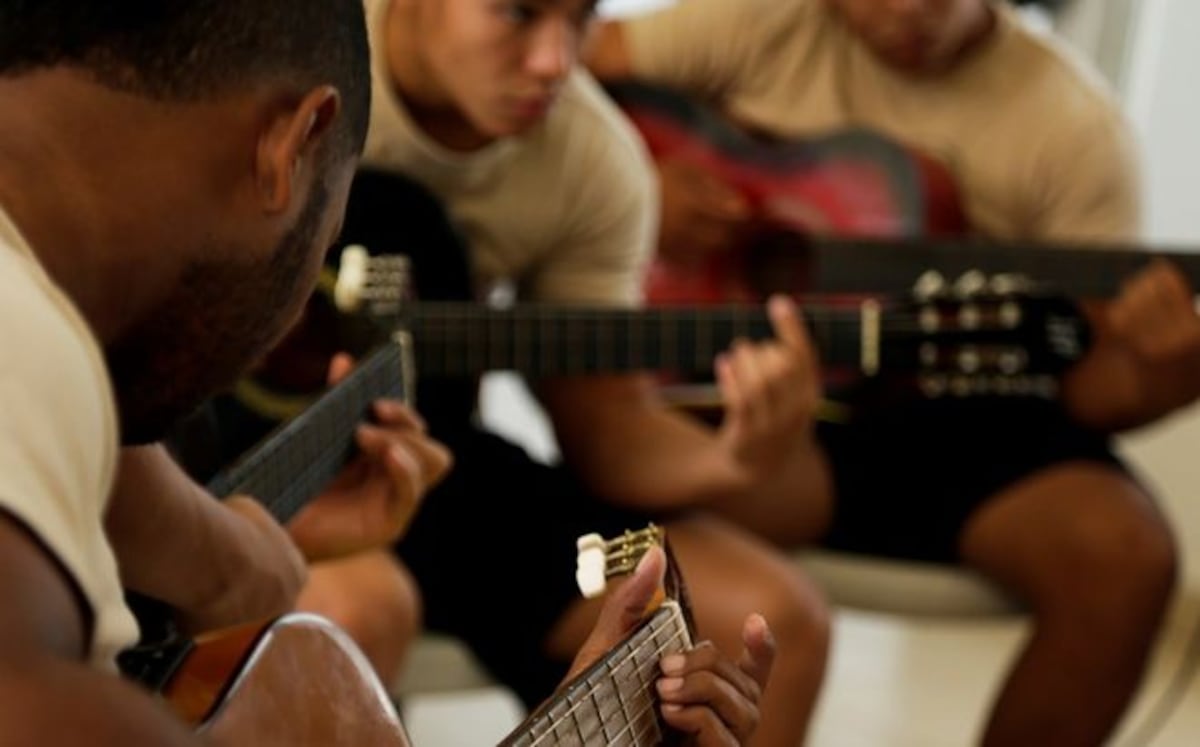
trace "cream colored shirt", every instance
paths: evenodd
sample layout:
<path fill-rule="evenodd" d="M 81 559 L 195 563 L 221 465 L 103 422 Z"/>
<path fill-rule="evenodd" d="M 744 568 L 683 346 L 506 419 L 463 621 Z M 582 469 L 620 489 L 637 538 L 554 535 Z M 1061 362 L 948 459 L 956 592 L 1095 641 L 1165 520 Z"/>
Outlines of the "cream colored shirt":
<path fill-rule="evenodd" d="M 373 53 L 373 105 L 363 165 L 402 173 L 427 187 L 442 201 L 469 243 L 476 291 L 481 299 L 501 280 L 515 283 L 519 297 L 530 300 L 628 305 L 641 302 L 641 274 L 652 249 L 657 217 L 656 190 L 648 158 L 637 135 L 586 72 L 577 71 L 569 77 L 545 120 L 527 133 L 496 142 L 474 153 L 457 153 L 440 146 L 417 128 L 391 84 L 381 42 L 388 0 L 366 0 Z"/>
<path fill-rule="evenodd" d="M 114 398 L 100 348 L 85 321 L 44 271 L 16 227 L 0 209 L 0 397 L 0 509 L 19 520 L 59 562 L 91 609 L 92 625 L 89 658 L 95 667 L 113 670 L 115 653 L 136 640 L 137 626 L 123 599 L 115 558 L 104 533 L 102 519 L 113 482 L 118 448 L 118 434 Z"/>
<path fill-rule="evenodd" d="M 1139 229 L 1139 189 L 1132 141 L 1126 121 L 1098 76 L 1055 39 L 1027 29 L 1013 10 L 996 3 L 998 22 L 993 34 L 948 74 L 924 79 L 897 72 L 880 61 L 827 7 L 826 0 L 681 0 L 672 8 L 625 22 L 626 35 L 636 76 L 719 100 L 734 119 L 784 136 L 807 137 L 850 126 L 866 126 L 922 150 L 948 165 L 957 180 L 965 213 L 975 232 L 998 238 L 1033 238 L 1049 240 L 1114 240 L 1134 238 Z"/>

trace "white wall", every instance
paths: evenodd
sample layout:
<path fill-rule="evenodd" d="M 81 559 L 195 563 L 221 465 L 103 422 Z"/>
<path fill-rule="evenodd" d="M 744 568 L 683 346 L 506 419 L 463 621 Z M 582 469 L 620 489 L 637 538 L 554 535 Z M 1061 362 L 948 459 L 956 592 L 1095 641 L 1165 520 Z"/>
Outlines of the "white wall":
<path fill-rule="evenodd" d="M 1197 179 L 1200 167 L 1200 3 L 1195 0 L 1140 0 L 1136 9 L 1138 14 L 1126 78 L 1126 107 L 1137 129 L 1144 158 L 1147 202 L 1146 225 L 1148 236 L 1155 243 L 1189 243 L 1200 250 L 1200 190 Z"/>

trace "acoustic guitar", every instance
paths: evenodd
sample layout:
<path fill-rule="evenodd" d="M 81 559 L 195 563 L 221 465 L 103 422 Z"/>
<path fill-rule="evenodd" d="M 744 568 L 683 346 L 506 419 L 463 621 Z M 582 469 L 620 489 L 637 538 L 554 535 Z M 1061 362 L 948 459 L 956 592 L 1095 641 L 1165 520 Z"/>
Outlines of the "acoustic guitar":
<path fill-rule="evenodd" d="M 633 82 L 609 85 L 609 93 L 635 125 L 656 159 L 681 159 L 708 172 L 744 195 L 767 230 L 746 246 L 693 268 L 659 260 L 654 266 L 646 289 L 653 302 L 670 303 L 761 299 L 770 293 L 898 294 L 908 292 L 929 271 L 949 279 L 980 273 L 1020 280 L 1028 287 L 1073 298 L 1110 297 L 1126 279 L 1157 257 L 1169 260 L 1181 269 L 1195 288 L 1200 288 L 1200 251 L 1193 249 L 986 239 L 972 235 L 962 211 L 954 176 L 933 157 L 872 131 L 854 128 L 811 139 L 785 140 L 758 135 L 705 105 L 665 88 Z"/>
<path fill-rule="evenodd" d="M 298 613 L 189 640 L 183 638 L 126 652 L 119 661 L 126 675 L 158 691 L 181 718 L 218 744 L 292 745 L 362 745 L 408 747 L 408 741 L 388 694 L 355 644 L 340 629 L 316 615 Z M 654 682 L 660 657 L 691 647 L 692 636 L 685 591 L 660 528 L 653 526 L 606 542 L 594 534 L 580 539 L 580 567 L 577 576 L 585 592 L 597 596 L 607 579 L 630 572 L 649 547 L 660 544 L 669 552 L 666 597 L 624 641 L 565 686 L 506 739 L 504 745 L 546 745 L 659 744 L 665 731 L 655 708 Z M 206 486 L 216 495 L 249 494 L 261 501 L 278 521 L 286 522 L 335 476 L 354 451 L 353 433 L 377 397 L 407 397 L 403 346 L 389 341 L 359 363 L 353 372 L 301 415 L 287 423 Z"/>
<path fill-rule="evenodd" d="M 191 640 L 175 635 L 123 652 L 118 661 L 125 675 L 161 693 L 172 709 L 185 721 L 220 744 L 291 745 L 371 745 L 407 747 L 407 740 L 391 701 L 363 655 L 346 634 L 324 619 L 310 614 L 289 614 L 273 621 L 253 624 Z M 360 362 L 352 373 L 301 415 L 287 423 L 206 486 L 216 496 L 247 494 L 257 498 L 279 522 L 286 523 L 333 479 L 355 451 L 354 432 L 369 414 L 371 403 L 380 397 L 406 397 L 400 347 L 388 342 Z"/>
<path fill-rule="evenodd" d="M 335 298 L 342 312 L 363 312 L 404 341 L 423 377 L 462 377 L 493 370 L 515 370 L 534 378 L 632 370 L 709 373 L 714 357 L 738 338 L 765 339 L 774 334 L 764 310 L 758 305 L 673 306 L 627 309 L 520 304 L 501 309 L 467 302 L 408 302 L 408 260 L 402 255 L 370 256 L 364 247 L 344 248 Z M 1081 357 L 1088 343 L 1087 327 L 1073 305 L 1058 298 L 1023 296 L 1016 290 L 983 282 L 975 287 L 939 288 L 920 299 L 895 303 L 873 299 L 847 306 L 806 304 L 803 315 L 824 367 L 863 377 L 915 375 L 926 395 L 1021 394 L 1053 395 L 1056 376 Z"/>
<path fill-rule="evenodd" d="M 443 298 L 436 275 L 425 271 L 444 262 L 466 268 L 466 254 L 440 204 L 403 177 L 365 170 L 357 175 L 352 189 L 345 239 L 356 244 L 340 250 L 338 275 L 332 293 L 342 314 L 362 310 L 390 333 L 399 329 L 413 350 L 419 381 L 462 378 L 493 370 L 515 370 L 534 378 L 588 373 L 638 370 L 708 375 L 714 358 L 737 338 L 764 339 L 773 334 L 764 310 L 759 304 L 715 304 L 654 306 L 637 310 L 519 303 L 505 308 Z M 824 367 L 856 376 L 912 376 L 928 394 L 1026 394 L 1053 390 L 1055 376 L 1081 357 L 1088 344 L 1088 327 L 1073 304 L 1060 298 L 1025 294 L 1021 287 L 972 275 L 956 284 L 922 288 L 900 297 L 804 304 L 804 316 Z M 431 246 L 409 236 L 451 237 L 450 245 Z"/>

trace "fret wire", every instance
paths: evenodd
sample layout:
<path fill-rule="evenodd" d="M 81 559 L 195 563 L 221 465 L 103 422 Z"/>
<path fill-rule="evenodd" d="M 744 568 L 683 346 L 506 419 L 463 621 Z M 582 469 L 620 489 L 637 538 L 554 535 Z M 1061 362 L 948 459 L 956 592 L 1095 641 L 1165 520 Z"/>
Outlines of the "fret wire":
<path fill-rule="evenodd" d="M 597 694 L 601 685 L 598 684 L 597 687 L 590 690 L 588 696 L 591 700 L 592 706 L 596 713 L 600 728 L 601 734 L 604 738 L 606 744 L 612 742 L 608 734 L 608 728 L 605 717 L 603 713 L 602 707 Z"/>
<path fill-rule="evenodd" d="M 515 321 L 513 333 L 514 341 L 514 369 L 519 370 L 523 370 L 528 367 L 530 361 L 529 348 L 530 342 L 527 334 L 521 334 L 527 325 L 526 319 L 524 317 Z M 514 310 L 514 320 L 516 313 Z"/>
<path fill-rule="evenodd" d="M 647 714 L 647 712 L 655 707 L 658 702 L 652 697 L 646 696 L 647 704 L 641 707 L 632 717 L 626 719 L 627 726 L 614 736 L 613 740 L 619 739 L 623 734 L 634 726 L 639 718 Z M 676 641 L 684 638 L 686 630 L 679 630 L 657 649 L 653 661 L 656 666 L 658 662 L 659 656 L 669 646 Z M 644 695 L 649 691 L 644 685 L 638 692 Z"/>
<path fill-rule="evenodd" d="M 654 651 L 651 661 L 656 665 L 660 654 L 675 642 L 686 639 L 686 628 L 680 625 L 678 620 L 671 618 L 670 622 L 675 626 L 676 630 L 671 636 Z M 632 657 L 648 643 L 654 643 L 655 639 L 651 636 L 647 636 L 635 649 L 624 657 L 621 663 L 614 667 L 610 661 L 606 665 L 609 674 L 607 681 L 617 682 L 620 668 L 633 660 Z M 621 692 L 620 688 L 613 688 L 621 705 L 621 711 L 625 714 L 627 722 L 632 723 L 629 719 L 627 703 Z M 584 694 L 591 695 L 600 688 L 600 683 L 589 688 Z M 640 692 L 647 690 L 643 678 L 639 675 Z M 536 747 L 546 735 L 531 743 L 531 747 Z M 551 719 L 552 726 L 555 722 L 552 714 L 547 714 Z M 574 709 L 563 715 L 563 719 L 569 716 Z M 644 710 L 637 713 L 634 717 L 644 712 Z"/>
<path fill-rule="evenodd" d="M 571 707 L 572 720 L 576 733 L 579 737 L 580 747 L 584 747 L 586 742 L 582 724 L 580 721 L 578 708 L 580 704 L 576 704 Z M 570 703 L 570 698 L 568 694 L 568 703 Z"/>
<path fill-rule="evenodd" d="M 391 372 L 399 350 L 386 346 L 368 357 L 359 369 L 333 391 L 322 396 L 316 404 L 277 433 L 255 447 L 228 470 L 219 474 L 207 484 L 210 492 L 223 497 L 235 492 L 248 493 L 261 502 L 279 519 L 282 511 L 294 511 L 309 498 L 333 475 L 352 447 L 353 429 L 372 398 L 390 394 L 399 382 Z"/>
<path fill-rule="evenodd" d="M 610 321 L 607 324 L 603 321 L 599 321 L 595 324 L 597 356 L 597 364 L 600 370 L 606 371 L 612 368 L 612 356 L 610 348 L 611 344 L 611 335 L 612 331 L 609 325 L 614 322 Z"/>
<path fill-rule="evenodd" d="M 566 327 L 565 336 L 567 341 L 568 351 L 568 373 L 574 374 L 580 372 L 584 367 L 582 364 L 582 352 L 580 348 L 581 341 L 578 334 L 577 325 L 577 320 L 572 310 L 568 310 L 565 315 L 566 321 Z"/>

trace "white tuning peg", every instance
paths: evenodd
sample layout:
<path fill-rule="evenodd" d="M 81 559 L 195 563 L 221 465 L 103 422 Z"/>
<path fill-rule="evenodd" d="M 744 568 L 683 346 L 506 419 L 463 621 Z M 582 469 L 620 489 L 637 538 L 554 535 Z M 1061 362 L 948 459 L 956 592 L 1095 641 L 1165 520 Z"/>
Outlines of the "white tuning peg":
<path fill-rule="evenodd" d="M 954 291 L 957 296 L 961 298 L 970 298 L 977 297 L 988 289 L 988 276 L 979 270 L 969 270 L 961 275 L 956 281 L 954 285 Z"/>
<path fill-rule="evenodd" d="M 604 594 L 607 582 L 606 568 L 607 564 L 606 542 L 599 534 L 592 533 L 579 537 L 577 541 L 577 557 L 576 580 L 582 594 L 587 598 L 594 598 Z"/>
<path fill-rule="evenodd" d="M 930 270 L 921 274 L 913 286 L 913 296 L 920 301 L 929 301 L 945 293 L 947 286 L 944 276 L 938 271 Z"/>
<path fill-rule="evenodd" d="M 367 280 L 367 270 L 369 263 L 369 255 L 365 247 L 358 245 L 344 247 L 340 259 L 338 273 L 334 291 L 334 301 L 338 309 L 344 312 L 355 312 L 362 303 Z"/>
<path fill-rule="evenodd" d="M 993 294 L 1004 296 L 1027 293 L 1031 292 L 1034 288 L 1034 283 L 1029 277 L 1016 273 L 1000 273 L 991 277 L 989 283 L 989 289 Z"/>

